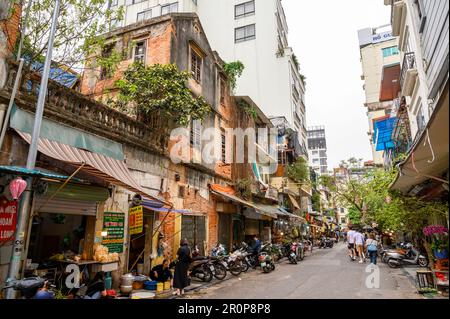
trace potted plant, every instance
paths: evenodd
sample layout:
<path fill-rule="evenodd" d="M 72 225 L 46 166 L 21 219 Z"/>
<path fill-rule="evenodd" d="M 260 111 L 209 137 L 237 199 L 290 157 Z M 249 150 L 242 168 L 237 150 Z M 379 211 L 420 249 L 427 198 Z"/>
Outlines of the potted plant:
<path fill-rule="evenodd" d="M 431 241 L 431 248 L 437 260 L 438 259 L 448 259 L 448 230 L 445 226 L 439 225 L 432 225 L 424 228 L 423 232 Z"/>

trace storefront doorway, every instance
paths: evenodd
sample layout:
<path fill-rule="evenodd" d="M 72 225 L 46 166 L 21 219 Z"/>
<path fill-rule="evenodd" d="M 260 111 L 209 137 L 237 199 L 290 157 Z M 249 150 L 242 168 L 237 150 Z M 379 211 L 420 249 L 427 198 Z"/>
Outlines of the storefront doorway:
<path fill-rule="evenodd" d="M 206 216 L 196 216 L 182 215 L 182 224 L 181 237 L 182 239 L 186 238 L 188 240 L 191 250 L 198 246 L 201 255 L 205 255 L 206 233 Z"/>
<path fill-rule="evenodd" d="M 225 246 L 229 252 L 230 251 L 232 246 L 232 215 L 230 214 L 226 214 L 220 213 L 218 214 L 219 218 L 218 237 L 218 243 L 225 245 Z"/>

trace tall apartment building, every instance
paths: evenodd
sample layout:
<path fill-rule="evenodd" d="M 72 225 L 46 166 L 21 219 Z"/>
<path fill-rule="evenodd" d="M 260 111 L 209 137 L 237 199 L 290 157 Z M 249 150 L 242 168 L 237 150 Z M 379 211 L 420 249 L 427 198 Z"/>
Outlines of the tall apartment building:
<path fill-rule="evenodd" d="M 401 171 L 391 188 L 397 190 L 429 200 L 442 200 L 447 203 L 449 172 L 448 168 L 449 156 L 449 47 L 449 4 L 447 0 L 384 0 L 384 5 L 391 5 L 391 22 L 394 35 L 399 37 L 399 48 L 402 61 L 401 66 L 401 103 L 398 113 L 402 113 L 406 116 L 404 121 L 399 121 L 395 126 L 392 138 L 396 146 L 395 152 L 404 155 L 399 161 L 392 161 Z M 409 141 L 403 149 L 396 147 L 401 145 L 406 136 Z"/>
<path fill-rule="evenodd" d="M 324 126 L 309 127 L 307 131 L 308 144 L 309 166 L 315 171 L 317 175 L 322 175 L 328 173 L 327 150 L 326 131 Z"/>
<path fill-rule="evenodd" d="M 284 116 L 299 134 L 299 139 L 303 147 L 307 149 L 306 124 L 305 91 L 304 83 L 300 75 L 298 61 L 288 43 L 288 27 L 281 0 L 177 0 L 112 0 L 111 6 L 125 6 L 125 20 L 113 22 L 115 27 L 124 26 L 162 15 L 175 12 L 195 12 L 199 16 L 207 37 L 213 50 L 217 51 L 222 59 L 227 62 L 240 61 L 244 64 L 245 70 L 242 77 L 238 79 L 235 95 L 240 96 L 249 96 L 261 109 L 267 116 Z"/>
<path fill-rule="evenodd" d="M 377 122 L 385 121 L 390 118 L 391 112 L 394 107 L 395 100 L 400 89 L 400 54 L 398 48 L 398 38 L 393 36 L 390 26 L 383 26 L 375 28 L 367 28 L 358 31 L 358 35 L 363 73 L 361 78 L 364 82 L 364 89 L 366 97 L 366 101 L 364 105 L 367 109 L 367 113 L 369 124 L 369 134 L 374 163 L 377 165 L 384 165 L 384 147 L 378 143 L 378 137 L 376 133 Z"/>

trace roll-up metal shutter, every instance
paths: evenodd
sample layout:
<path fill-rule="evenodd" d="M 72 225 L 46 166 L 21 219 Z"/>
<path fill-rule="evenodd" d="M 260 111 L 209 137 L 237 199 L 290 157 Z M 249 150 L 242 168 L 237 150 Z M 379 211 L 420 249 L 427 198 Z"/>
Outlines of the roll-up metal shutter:
<path fill-rule="evenodd" d="M 72 200 L 57 198 L 52 199 L 46 203 L 49 197 L 36 196 L 34 200 L 34 208 L 35 212 L 48 213 L 66 214 L 70 214 L 92 216 L 96 216 L 97 208 L 98 205 L 97 202 Z"/>

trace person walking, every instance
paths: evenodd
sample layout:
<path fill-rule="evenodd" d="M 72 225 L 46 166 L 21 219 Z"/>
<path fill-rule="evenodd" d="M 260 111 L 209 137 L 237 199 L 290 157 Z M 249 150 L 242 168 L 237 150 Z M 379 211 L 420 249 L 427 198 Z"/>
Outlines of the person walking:
<path fill-rule="evenodd" d="M 369 239 L 366 241 L 365 245 L 368 253 L 370 257 L 371 264 L 376 265 L 377 263 L 378 246 L 378 242 L 376 239 L 375 235 L 372 233 L 369 235 Z"/>
<path fill-rule="evenodd" d="M 355 233 L 356 235 L 355 229 L 354 231 L 352 227 L 349 227 L 349 230 L 347 234 L 347 238 L 349 255 L 352 261 L 354 261 L 356 260 L 355 251 Z"/>
<path fill-rule="evenodd" d="M 365 238 L 363 234 L 359 231 L 358 230 L 355 234 L 354 238 L 356 246 L 360 260 L 359 263 L 363 263 L 365 260 L 364 246 Z"/>
<path fill-rule="evenodd" d="M 175 266 L 174 279 L 173 283 L 173 287 L 177 289 L 176 295 L 181 296 L 184 294 L 184 288 L 189 286 L 188 272 L 190 264 L 192 259 L 188 241 L 187 239 L 183 239 L 180 243 L 180 247 L 177 252 L 178 260 Z"/>

